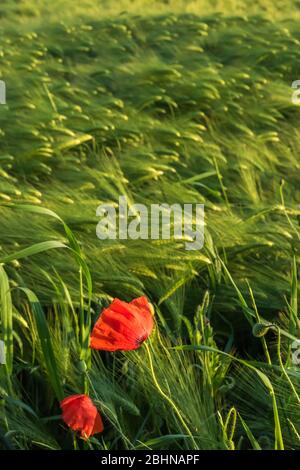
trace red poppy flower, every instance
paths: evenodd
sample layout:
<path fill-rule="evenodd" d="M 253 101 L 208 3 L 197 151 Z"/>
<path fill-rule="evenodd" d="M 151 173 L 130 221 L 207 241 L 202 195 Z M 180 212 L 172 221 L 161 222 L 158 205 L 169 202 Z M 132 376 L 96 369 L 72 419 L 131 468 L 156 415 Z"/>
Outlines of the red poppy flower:
<path fill-rule="evenodd" d="M 83 395 L 73 395 L 66 398 L 60 402 L 60 404 L 62 411 L 62 418 L 69 427 L 75 431 L 80 431 L 83 438 L 89 438 L 90 436 L 103 431 L 103 425 L 101 417 L 91 399 L 87 395 L 81 394 Z"/>
<path fill-rule="evenodd" d="M 153 322 L 152 307 L 145 296 L 135 299 L 128 303 L 115 298 L 108 308 L 104 309 L 96 323 L 91 334 L 90 348 L 109 351 L 124 350 L 136 350 L 149 336 L 153 327 Z"/>

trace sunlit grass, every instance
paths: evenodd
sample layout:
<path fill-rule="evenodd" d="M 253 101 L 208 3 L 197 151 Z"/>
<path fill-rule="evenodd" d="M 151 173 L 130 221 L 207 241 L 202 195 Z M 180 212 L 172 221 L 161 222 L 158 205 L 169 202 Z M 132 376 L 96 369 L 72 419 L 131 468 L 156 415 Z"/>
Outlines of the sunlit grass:
<path fill-rule="evenodd" d="M 291 82 L 299 78 L 300 42 L 297 2 L 249 2 L 245 1 L 193 2 L 105 2 L 83 1 L 71 5 L 69 0 L 52 2 L 1 2 L 0 78 L 7 83 L 7 105 L 0 105 L 0 339 L 5 340 L 7 365 L 0 367 L 0 448 L 74 448 L 74 438 L 60 419 L 59 399 L 66 394 L 89 392 L 104 418 L 104 434 L 90 438 L 89 445 L 94 449 L 189 449 L 300 448 L 299 368 L 292 362 L 292 342 L 299 337 L 298 292 L 300 191 L 299 154 L 300 111 L 291 101 Z M 181 241 L 98 240 L 96 236 L 96 207 L 103 202 L 117 203 L 120 195 L 126 195 L 130 203 L 204 203 L 206 221 L 205 244 L 202 251 L 186 251 Z M 148 342 L 135 352 L 91 353 L 88 344 L 89 331 L 102 309 L 115 297 L 128 301 L 145 294 L 154 305 L 156 328 Z M 256 323 L 276 324 L 262 336 L 252 334 Z M 87 444 L 78 439 L 77 447 L 87 448 Z"/>

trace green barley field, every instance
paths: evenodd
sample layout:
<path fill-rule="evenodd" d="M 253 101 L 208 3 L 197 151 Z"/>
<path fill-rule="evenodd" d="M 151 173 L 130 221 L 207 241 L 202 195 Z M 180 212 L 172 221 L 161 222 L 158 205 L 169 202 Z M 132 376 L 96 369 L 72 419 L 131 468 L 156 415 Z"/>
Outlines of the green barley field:
<path fill-rule="evenodd" d="M 300 251 L 300 109 L 293 97 L 292 83 L 300 78 L 300 0 L 223 0 L 122 0 L 2 0 L 0 6 L 0 78 L 6 84 L 6 104 L 0 104 L 0 363 L 0 449 L 185 450 L 300 450 L 300 315 L 298 310 Z M 96 209 L 101 203 L 117 206 L 120 196 L 126 196 L 128 204 L 205 204 L 204 246 L 197 250 L 187 250 L 183 239 L 98 239 Z M 89 341 L 91 331 L 101 312 L 116 298 L 128 302 L 145 295 L 153 306 L 155 327 L 147 340 L 136 350 L 111 352 L 91 349 Z M 103 431 L 83 439 L 62 420 L 61 399 L 77 394 L 88 394 L 103 419 Z"/>

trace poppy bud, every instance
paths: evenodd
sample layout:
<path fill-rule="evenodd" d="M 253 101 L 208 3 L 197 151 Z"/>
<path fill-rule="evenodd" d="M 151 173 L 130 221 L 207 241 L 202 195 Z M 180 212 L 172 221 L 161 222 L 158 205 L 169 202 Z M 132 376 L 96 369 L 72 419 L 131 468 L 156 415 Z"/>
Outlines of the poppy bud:
<path fill-rule="evenodd" d="M 262 337 L 266 335 L 272 326 L 272 324 L 257 323 L 253 326 L 252 331 L 253 335 L 256 337 Z"/>

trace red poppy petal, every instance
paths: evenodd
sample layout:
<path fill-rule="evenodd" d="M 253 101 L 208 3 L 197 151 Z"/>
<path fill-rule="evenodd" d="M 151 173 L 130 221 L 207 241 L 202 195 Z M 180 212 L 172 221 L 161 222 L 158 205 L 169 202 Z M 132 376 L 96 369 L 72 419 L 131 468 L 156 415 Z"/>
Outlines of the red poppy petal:
<path fill-rule="evenodd" d="M 135 349 L 135 344 L 129 342 L 124 340 L 117 340 L 119 341 L 111 340 L 107 340 L 105 336 L 96 336 L 95 334 L 91 336 L 90 347 L 94 349 L 112 352 L 119 350 L 128 350 Z"/>
<path fill-rule="evenodd" d="M 130 320 L 122 313 L 110 310 L 106 312 L 102 317 L 103 324 L 112 331 L 114 332 L 114 336 L 119 335 L 123 335 L 124 339 L 130 342 L 134 342 L 135 339 L 138 335 L 141 328 L 141 318 L 139 318 L 139 314 L 135 312 L 131 313 L 131 317 Z"/>
<path fill-rule="evenodd" d="M 80 428 L 81 432 L 81 437 L 85 438 L 89 438 L 91 435 L 93 430 L 95 419 L 93 416 L 90 416 L 88 415 L 84 417 L 83 420 L 82 424 Z"/>
<path fill-rule="evenodd" d="M 148 302 L 148 299 L 144 296 L 142 296 L 130 302 L 130 304 L 135 306 L 135 307 L 139 309 L 139 313 L 149 324 L 153 324 L 153 309 L 152 305 Z"/>
<path fill-rule="evenodd" d="M 97 412 L 96 418 L 94 424 L 93 430 L 92 431 L 92 435 L 102 432 L 104 428 L 103 424 L 102 419 L 99 413 Z"/>
<path fill-rule="evenodd" d="M 130 350 L 135 348 L 136 335 L 134 335 L 134 339 L 130 340 L 120 333 L 112 329 L 104 323 L 99 326 L 95 326 L 92 332 L 90 340 L 90 346 L 95 349 L 110 351 L 125 350 Z"/>
<path fill-rule="evenodd" d="M 119 349 L 131 349 L 135 344 L 136 334 L 129 333 L 126 329 L 126 325 L 121 326 L 120 322 L 110 322 L 110 315 L 106 312 L 104 315 L 103 313 L 96 323 L 91 334 L 90 341 L 90 345 L 92 348 L 105 350 L 110 351 L 115 351 Z"/>
<path fill-rule="evenodd" d="M 150 305 L 147 298 L 144 296 L 142 296 L 135 299 L 134 299 L 129 303 L 132 305 L 134 305 L 138 307 L 139 308 L 145 308 L 150 310 Z"/>
<path fill-rule="evenodd" d="M 69 427 L 75 431 L 80 431 L 82 437 L 87 438 L 93 433 L 95 427 L 95 423 L 97 423 L 96 428 L 97 432 L 102 432 L 99 430 L 103 430 L 103 424 L 101 429 L 100 423 L 102 422 L 101 417 L 91 399 L 86 395 L 73 395 L 62 400 L 60 404 L 62 409 L 62 418 Z"/>
<path fill-rule="evenodd" d="M 132 310 L 130 306 L 130 303 L 127 303 L 118 299 L 114 299 L 114 300 L 111 304 L 106 310 L 109 311 L 113 311 L 117 313 L 119 313 L 123 315 L 128 319 L 131 320 L 132 316 Z"/>
<path fill-rule="evenodd" d="M 124 316 L 118 312 L 108 311 L 106 310 L 96 323 L 91 334 L 91 347 L 110 351 L 115 351 L 121 349 L 126 350 L 135 349 L 140 327 L 132 315 L 132 319 L 129 323 Z"/>
<path fill-rule="evenodd" d="M 91 334 L 90 345 L 92 348 L 110 351 L 125 350 L 132 350 L 137 349 L 144 340 L 147 339 L 151 332 L 154 324 L 153 320 L 152 307 L 144 295 L 128 303 L 115 299 L 108 308 L 104 309 L 96 323 Z"/>
<path fill-rule="evenodd" d="M 71 402 L 75 402 L 74 401 L 82 398 L 86 396 L 85 395 L 81 395 L 77 394 L 79 395 L 72 395 L 63 399 L 60 403 L 61 408 L 65 407 L 63 406 L 68 406 Z"/>
<path fill-rule="evenodd" d="M 76 423 L 77 419 L 74 413 L 74 410 L 72 409 L 66 409 L 68 410 L 64 410 L 62 416 L 63 420 L 71 427 Z"/>

